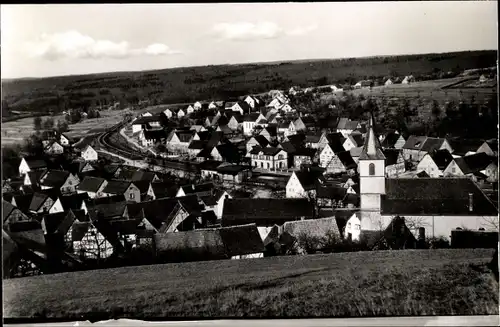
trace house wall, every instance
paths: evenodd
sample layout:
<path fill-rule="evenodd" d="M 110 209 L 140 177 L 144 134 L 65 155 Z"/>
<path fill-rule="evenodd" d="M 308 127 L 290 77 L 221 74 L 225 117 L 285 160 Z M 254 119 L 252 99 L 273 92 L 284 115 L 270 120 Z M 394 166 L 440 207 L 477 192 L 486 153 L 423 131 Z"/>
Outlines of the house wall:
<path fill-rule="evenodd" d="M 174 218 L 171 223 L 168 227 L 165 232 L 177 232 L 177 226 L 185 220 L 189 215 L 184 208 L 180 208 L 175 214 Z"/>
<path fill-rule="evenodd" d="M 19 166 L 19 175 L 21 176 L 26 174 L 31 171 L 31 170 L 27 164 L 26 160 L 23 158 Z"/>
<path fill-rule="evenodd" d="M 83 151 L 81 155 L 84 160 L 87 161 L 97 161 L 98 159 L 98 153 L 93 148 L 89 146 Z"/>
<path fill-rule="evenodd" d="M 296 156 L 295 154 L 294 159 L 294 167 L 299 168 L 300 168 L 302 164 L 312 164 L 312 161 L 310 157 L 308 156 Z"/>
<path fill-rule="evenodd" d="M 404 138 L 400 134 L 400 136 L 394 146 L 395 149 L 402 149 L 404 145 L 406 142 Z"/>
<path fill-rule="evenodd" d="M 75 193 L 76 191 L 76 186 L 79 185 L 80 181 L 77 177 L 71 174 L 70 173 L 67 179 L 60 189 L 63 194 L 70 193 Z"/>
<path fill-rule="evenodd" d="M 20 210 L 16 208 L 12 210 L 12 211 L 9 215 L 9 216 L 4 219 L 4 225 L 6 225 L 12 223 L 23 221 L 27 221 L 32 220 L 27 216 Z"/>
<path fill-rule="evenodd" d="M 479 153 L 483 153 L 483 152 L 491 156 L 495 156 L 496 154 L 494 150 L 492 150 L 490 146 L 485 142 L 478 148 L 479 149 L 475 152 Z"/>
<path fill-rule="evenodd" d="M 50 208 L 49 211 L 50 214 L 55 213 L 63 212 L 64 210 L 62 205 L 59 199 L 57 199 Z"/>
<path fill-rule="evenodd" d="M 263 241 L 264 241 L 267 236 L 273 227 L 274 226 L 258 226 L 257 228 L 260 236 Z"/>
<path fill-rule="evenodd" d="M 498 182 L 498 168 L 497 164 L 493 163 L 489 164 L 484 171 L 483 169 L 482 173 L 488 176 L 488 182 Z"/>
<path fill-rule="evenodd" d="M 64 148 L 59 144 L 57 143 L 53 143 L 50 147 L 45 149 L 45 153 L 53 155 L 57 154 L 61 154 L 64 152 Z"/>
<path fill-rule="evenodd" d="M 352 141 L 349 137 L 347 137 L 343 144 L 343 146 L 346 151 L 350 151 L 353 148 L 357 147 Z"/>
<path fill-rule="evenodd" d="M 140 124 L 132 124 L 132 133 L 134 134 L 141 131 L 142 129 L 142 125 Z"/>
<path fill-rule="evenodd" d="M 140 202 L 141 200 L 140 195 L 140 191 L 135 185 L 131 184 L 124 194 L 125 195 L 125 199 L 127 199 L 127 201 L 131 201 Z"/>
<path fill-rule="evenodd" d="M 388 178 L 396 177 L 405 172 L 405 163 L 403 162 L 401 163 L 397 163 L 393 165 L 386 166 L 386 174 Z"/>
<path fill-rule="evenodd" d="M 49 212 L 50 209 L 54 203 L 54 201 L 52 199 L 48 198 L 46 200 L 38 210 L 37 213 Z"/>
<path fill-rule="evenodd" d="M 465 176 L 460 167 L 458 166 L 454 160 L 450 162 L 450 163 L 446 168 L 443 173 L 444 176 L 447 177 L 455 176 L 456 177 L 461 177 Z"/>
<path fill-rule="evenodd" d="M 417 170 L 424 170 L 429 176 L 434 178 L 439 177 L 443 175 L 443 173 L 438 167 L 435 163 L 434 161 L 429 154 L 426 154 L 418 164 L 417 166 Z"/>
<path fill-rule="evenodd" d="M 353 214 L 348 220 L 345 226 L 343 235 L 345 239 L 348 239 L 349 235 L 350 233 L 351 235 L 351 239 L 354 241 L 359 241 L 360 237 L 361 229 L 361 220 L 358 218 L 356 214 Z"/>
<path fill-rule="evenodd" d="M 63 146 L 67 146 L 69 145 L 69 141 L 66 137 L 65 138 L 62 134 L 59 141 L 59 143 Z"/>
<path fill-rule="evenodd" d="M 292 173 L 292 175 L 288 181 L 286 187 L 286 198 L 308 198 L 307 194 L 301 184 L 295 173 Z"/>
<path fill-rule="evenodd" d="M 81 241 L 73 241 L 73 248 L 74 254 L 78 255 L 86 259 L 102 259 L 110 257 L 113 253 L 113 248 L 111 244 L 106 240 L 102 234 L 98 232 L 96 228 L 92 224 L 88 231 Z"/>

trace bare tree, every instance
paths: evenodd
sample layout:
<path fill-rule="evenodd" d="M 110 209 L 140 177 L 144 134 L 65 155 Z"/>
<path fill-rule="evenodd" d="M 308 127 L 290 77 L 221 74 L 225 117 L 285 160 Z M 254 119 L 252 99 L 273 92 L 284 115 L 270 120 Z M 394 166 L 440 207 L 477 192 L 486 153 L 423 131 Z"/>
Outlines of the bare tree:
<path fill-rule="evenodd" d="M 482 217 L 482 220 L 485 227 L 492 230 L 499 231 L 499 218 L 497 217 Z"/>

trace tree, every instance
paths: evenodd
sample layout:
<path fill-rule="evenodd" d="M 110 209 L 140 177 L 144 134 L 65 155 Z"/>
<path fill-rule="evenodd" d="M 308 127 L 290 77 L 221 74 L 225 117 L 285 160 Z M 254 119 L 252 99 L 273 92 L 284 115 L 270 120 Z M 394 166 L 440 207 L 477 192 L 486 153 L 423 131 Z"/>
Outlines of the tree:
<path fill-rule="evenodd" d="M 43 155 L 43 146 L 42 141 L 40 137 L 34 134 L 25 139 L 23 149 L 30 155 L 35 156 L 39 156 Z"/>
<path fill-rule="evenodd" d="M 35 131 L 39 131 L 42 127 L 42 118 L 40 117 L 35 117 L 34 120 L 34 129 Z"/>
<path fill-rule="evenodd" d="M 65 121 L 59 120 L 57 124 L 57 130 L 60 134 L 61 133 L 68 131 L 69 127 L 68 128 L 68 123 Z"/>
<path fill-rule="evenodd" d="M 54 127 L 54 119 L 52 118 L 47 118 L 43 123 L 43 128 L 46 130 L 52 130 Z"/>
<path fill-rule="evenodd" d="M 441 114 L 441 110 L 437 101 L 438 100 L 433 100 L 431 109 L 431 113 L 433 117 L 437 120 L 439 119 Z"/>

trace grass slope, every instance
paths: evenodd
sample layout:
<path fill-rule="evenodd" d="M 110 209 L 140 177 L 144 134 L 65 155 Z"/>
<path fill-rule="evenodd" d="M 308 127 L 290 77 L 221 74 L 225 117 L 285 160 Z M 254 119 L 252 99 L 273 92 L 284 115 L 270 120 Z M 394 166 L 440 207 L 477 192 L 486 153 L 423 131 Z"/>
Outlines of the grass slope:
<path fill-rule="evenodd" d="M 104 319 L 123 317 L 142 319 L 154 318 L 251 317 L 371 316 L 404 315 L 498 314 L 498 285 L 484 265 L 491 260 L 493 251 L 476 249 L 461 250 L 418 250 L 367 252 L 320 255 L 280 257 L 249 260 L 228 260 L 134 267 L 59 274 L 9 280 L 4 280 L 4 318 L 27 318 L 31 317 L 79 319 L 92 315 Z"/>

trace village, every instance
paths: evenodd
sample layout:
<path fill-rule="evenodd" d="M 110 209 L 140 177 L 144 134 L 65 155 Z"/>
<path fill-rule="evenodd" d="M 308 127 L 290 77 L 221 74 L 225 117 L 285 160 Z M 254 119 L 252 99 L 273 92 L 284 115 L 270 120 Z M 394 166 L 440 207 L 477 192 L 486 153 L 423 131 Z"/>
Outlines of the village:
<path fill-rule="evenodd" d="M 46 131 L 43 135 L 44 157 L 23 157 L 18 168 L 20 176 L 2 181 L 4 238 L 19 251 L 4 264 L 4 275 L 12 277 L 104 266 L 112 259 L 120 258 L 121 265 L 135 258 L 153 256 L 157 262 L 176 262 L 197 260 L 258 258 L 266 256 L 333 250 L 337 244 L 362 244 L 366 249 L 391 248 L 426 248 L 431 238 L 461 248 L 462 231 L 487 235 L 495 247 L 498 224 L 496 195 L 488 197 L 485 190 L 496 191 L 498 182 L 498 140 L 494 139 L 466 143 L 422 135 L 404 135 L 400 130 L 382 130 L 369 112 L 362 121 L 343 117 L 327 122 L 327 128 L 321 128 L 314 116 L 298 111 L 289 98 L 309 90 L 292 87 L 286 91 L 275 90 L 263 95 L 247 95 L 235 101 L 201 101 L 179 108 L 161 105 L 141 113 L 120 128 L 119 133 L 134 152 L 150 154 L 141 168 L 116 162 L 111 150 L 107 151 L 94 140 L 84 139 L 76 141 L 57 131 Z M 192 164 L 197 170 L 188 175 L 182 168 L 169 169 L 160 166 L 167 161 Z M 332 84 L 331 93 L 343 93 L 342 88 Z M 353 88 L 370 87 L 370 83 L 361 81 Z M 396 238 L 393 234 L 394 226 L 403 226 Z M 413 83 L 413 77 L 406 76 L 402 84 Z M 184 124 L 188 116 L 194 124 Z"/>

